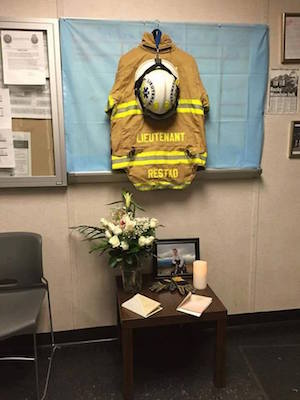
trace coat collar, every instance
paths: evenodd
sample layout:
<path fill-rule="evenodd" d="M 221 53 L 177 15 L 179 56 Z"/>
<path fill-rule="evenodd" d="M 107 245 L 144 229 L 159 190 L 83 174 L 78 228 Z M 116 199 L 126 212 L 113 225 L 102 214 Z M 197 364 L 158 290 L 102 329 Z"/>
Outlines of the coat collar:
<path fill-rule="evenodd" d="M 153 35 L 149 32 L 145 32 L 141 41 L 140 46 L 145 49 L 153 51 L 156 51 L 156 47 L 155 42 Z M 172 41 L 171 39 L 167 34 L 163 33 L 161 39 L 160 45 L 159 46 L 159 50 L 163 52 L 165 51 L 169 51 L 173 50 L 175 46 Z"/>

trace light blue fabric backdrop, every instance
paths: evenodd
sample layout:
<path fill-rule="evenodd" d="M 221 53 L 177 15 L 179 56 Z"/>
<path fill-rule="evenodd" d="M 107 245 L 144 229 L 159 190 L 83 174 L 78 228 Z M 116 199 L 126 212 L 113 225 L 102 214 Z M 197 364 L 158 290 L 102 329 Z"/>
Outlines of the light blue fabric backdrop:
<path fill-rule="evenodd" d="M 178 23 L 161 23 L 159 28 L 170 35 L 176 45 L 194 56 L 198 64 L 199 72 L 210 99 L 211 107 L 206 126 L 208 153 L 207 167 L 228 169 L 259 168 L 260 164 L 263 140 L 263 113 L 268 71 L 268 27 L 264 25 L 229 25 Z M 68 172 L 91 171 L 111 171 L 110 156 L 110 132 L 108 119 L 104 112 L 108 95 L 113 84 L 119 59 L 121 55 L 139 44 L 144 31 L 151 31 L 157 27 L 155 22 L 136 22 L 69 19 L 61 19 L 60 24 L 66 145 Z"/>

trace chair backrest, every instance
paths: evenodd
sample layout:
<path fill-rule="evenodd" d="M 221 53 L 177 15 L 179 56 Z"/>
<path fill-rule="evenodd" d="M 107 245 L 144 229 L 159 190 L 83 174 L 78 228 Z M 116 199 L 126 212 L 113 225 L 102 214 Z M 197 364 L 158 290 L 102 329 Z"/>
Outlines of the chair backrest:
<path fill-rule="evenodd" d="M 42 238 L 39 234 L 27 232 L 9 232 L 5 233 L 0 233 L 0 288 L 19 287 L 25 287 L 41 283 L 41 277 L 43 276 L 42 259 Z"/>

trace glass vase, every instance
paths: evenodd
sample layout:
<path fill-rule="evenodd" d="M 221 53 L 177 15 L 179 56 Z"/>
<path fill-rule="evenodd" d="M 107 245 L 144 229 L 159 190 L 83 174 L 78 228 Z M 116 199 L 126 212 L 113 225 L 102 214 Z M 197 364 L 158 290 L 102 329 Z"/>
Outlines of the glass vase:
<path fill-rule="evenodd" d="M 139 292 L 142 288 L 142 269 L 140 264 L 138 260 L 136 262 L 132 264 L 128 264 L 124 262 L 122 263 L 121 270 L 123 287 L 124 291 L 130 293 L 134 293 L 132 294 Z"/>

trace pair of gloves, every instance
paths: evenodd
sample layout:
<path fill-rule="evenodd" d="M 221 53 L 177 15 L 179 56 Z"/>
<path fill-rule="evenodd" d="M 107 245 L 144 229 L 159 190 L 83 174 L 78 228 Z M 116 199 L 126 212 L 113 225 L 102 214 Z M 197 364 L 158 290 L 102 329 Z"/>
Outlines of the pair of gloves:
<path fill-rule="evenodd" d="M 180 277 L 173 277 L 169 279 L 164 279 L 154 282 L 149 289 L 150 289 L 150 291 L 158 293 L 164 290 L 168 290 L 171 292 L 175 292 L 173 291 L 178 290 L 180 294 L 184 296 L 190 292 L 194 293 L 196 291 L 195 290 L 192 284 Z"/>

